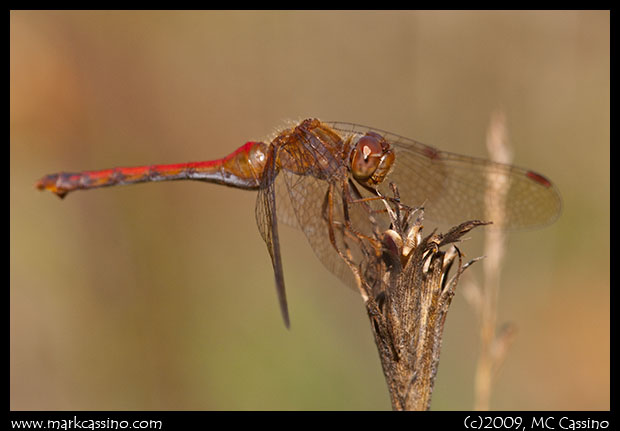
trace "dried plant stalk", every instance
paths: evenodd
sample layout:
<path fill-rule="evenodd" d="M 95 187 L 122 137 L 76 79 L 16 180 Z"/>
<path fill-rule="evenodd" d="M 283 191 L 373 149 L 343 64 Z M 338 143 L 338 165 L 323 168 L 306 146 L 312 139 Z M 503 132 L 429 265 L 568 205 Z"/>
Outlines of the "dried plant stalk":
<path fill-rule="evenodd" d="M 476 287 L 478 302 L 476 309 L 479 315 L 480 329 L 480 348 L 475 377 L 474 390 L 474 409 L 479 410 L 489 410 L 491 391 L 494 376 L 498 371 L 505 358 L 505 354 L 514 337 L 516 331 L 513 325 L 507 325 L 498 333 L 496 332 L 497 322 L 497 310 L 499 297 L 501 268 L 506 246 L 506 233 L 498 229 L 491 229 L 486 232 L 485 239 L 485 260 L 483 266 L 484 281 L 481 287 Z M 507 164 L 513 160 L 507 142 L 506 120 L 503 113 L 499 112 L 492 116 L 487 135 L 487 146 L 491 160 Z M 509 186 L 506 182 L 506 178 L 490 173 L 487 179 L 489 192 L 486 202 L 487 212 L 486 217 L 501 225 L 505 216 L 505 199 Z"/>
<path fill-rule="evenodd" d="M 474 261 L 464 264 L 459 250 L 452 244 L 458 242 L 462 236 L 476 226 L 487 224 L 481 221 L 469 221 L 455 227 L 445 234 L 432 233 L 424 238 L 422 234 L 423 209 L 412 209 L 400 204 L 396 187 L 392 186 L 396 197 L 384 200 L 392 222 L 391 228 L 382 232 L 377 230 L 372 238 L 359 238 L 364 244 L 364 258 L 358 263 L 347 260 L 357 279 L 368 313 L 394 410 L 428 410 L 438 367 L 444 323 L 460 275 Z M 457 265 L 455 275 L 448 280 L 448 274 L 455 261 Z M 441 249 L 448 246 L 447 252 Z"/>

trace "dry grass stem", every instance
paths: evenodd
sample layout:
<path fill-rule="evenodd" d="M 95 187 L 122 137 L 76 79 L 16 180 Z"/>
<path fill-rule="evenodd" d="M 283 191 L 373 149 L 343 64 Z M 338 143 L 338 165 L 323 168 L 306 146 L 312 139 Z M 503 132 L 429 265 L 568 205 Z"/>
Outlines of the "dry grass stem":
<path fill-rule="evenodd" d="M 493 380 L 505 358 L 508 348 L 514 337 L 516 330 L 513 326 L 507 324 L 501 332 L 496 333 L 501 270 L 506 247 L 506 233 L 499 229 L 488 229 L 485 236 L 485 253 L 486 258 L 483 264 L 484 279 L 482 287 L 470 286 L 468 290 L 475 290 L 475 294 L 470 291 L 467 296 L 479 316 L 480 328 L 480 349 L 475 378 L 474 399 L 474 409 L 479 410 L 489 410 L 491 391 Z M 506 119 L 502 112 L 493 114 L 487 135 L 487 147 L 491 160 L 502 163 L 509 164 L 512 158 L 507 142 Z M 505 199 L 509 186 L 501 176 L 496 176 L 491 173 L 488 177 L 488 193 L 486 201 L 487 214 L 485 218 L 502 226 L 505 216 Z"/>

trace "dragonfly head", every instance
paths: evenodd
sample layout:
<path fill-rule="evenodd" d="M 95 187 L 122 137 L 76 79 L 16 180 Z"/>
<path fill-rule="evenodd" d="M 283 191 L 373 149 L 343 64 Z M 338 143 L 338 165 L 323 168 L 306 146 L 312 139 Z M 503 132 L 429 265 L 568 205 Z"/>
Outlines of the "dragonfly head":
<path fill-rule="evenodd" d="M 367 132 L 365 135 L 358 139 L 351 153 L 350 166 L 351 172 L 355 180 L 362 184 L 370 186 L 375 186 L 381 183 L 390 171 L 393 165 L 395 156 L 388 142 L 380 135 L 374 132 Z"/>

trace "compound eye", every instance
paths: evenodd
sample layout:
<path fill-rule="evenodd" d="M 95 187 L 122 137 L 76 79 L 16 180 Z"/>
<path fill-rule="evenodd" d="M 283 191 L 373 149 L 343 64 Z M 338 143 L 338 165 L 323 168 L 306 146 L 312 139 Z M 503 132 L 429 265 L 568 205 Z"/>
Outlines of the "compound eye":
<path fill-rule="evenodd" d="M 351 171 L 353 176 L 356 180 L 364 182 L 370 178 L 376 171 L 380 163 L 383 153 L 383 149 L 380 140 L 380 138 L 372 135 L 366 135 L 359 139 L 352 154 L 351 161 Z"/>

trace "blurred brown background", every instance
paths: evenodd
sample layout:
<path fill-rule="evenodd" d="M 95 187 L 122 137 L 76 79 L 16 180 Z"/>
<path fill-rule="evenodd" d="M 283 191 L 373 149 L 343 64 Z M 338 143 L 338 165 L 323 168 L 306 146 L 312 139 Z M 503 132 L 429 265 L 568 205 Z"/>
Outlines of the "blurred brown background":
<path fill-rule="evenodd" d="M 170 163 L 220 158 L 248 140 L 264 138 L 287 121 L 309 117 L 356 122 L 384 129 L 451 151 L 484 157 L 486 131 L 493 111 L 504 110 L 516 164 L 544 173 L 558 185 L 565 204 L 560 221 L 545 229 L 511 234 L 500 297 L 499 320 L 516 323 L 519 332 L 493 390 L 492 409 L 609 409 L 609 214 L 610 83 L 609 12 L 11 12 L 10 264 L 11 272 L 11 409 L 390 409 L 390 402 L 362 300 L 319 264 L 301 233 L 284 227 L 281 235 L 292 325 L 290 332 L 281 323 L 268 253 L 254 222 L 254 193 L 194 182 L 161 183 L 78 192 L 63 200 L 34 190 L 34 182 L 46 173 L 158 163 Z M 471 409 L 478 341 L 476 316 L 459 291 L 448 317 L 432 409 Z M 482 230 L 462 247 L 470 258 L 481 254 Z M 479 267 L 468 276 L 480 278 Z"/>

